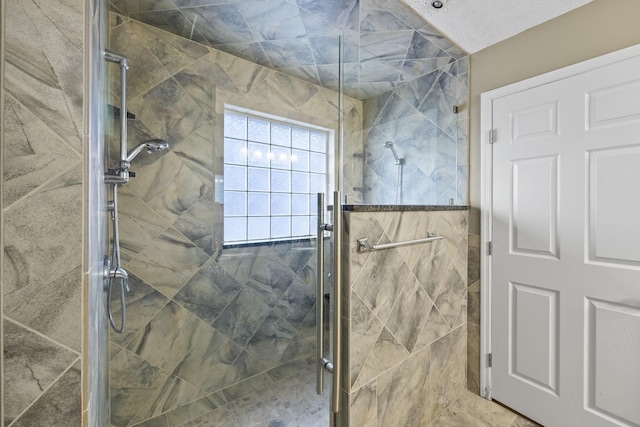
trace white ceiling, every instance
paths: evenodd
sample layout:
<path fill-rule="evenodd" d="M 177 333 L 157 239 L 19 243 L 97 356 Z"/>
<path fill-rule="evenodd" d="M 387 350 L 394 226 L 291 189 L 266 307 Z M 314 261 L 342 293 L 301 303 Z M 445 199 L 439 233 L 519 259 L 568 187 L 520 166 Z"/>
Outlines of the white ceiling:
<path fill-rule="evenodd" d="M 470 53 L 474 53 L 492 45 L 588 3 L 593 0 L 442 0 L 446 3 L 442 9 L 434 9 L 431 5 L 432 0 L 402 0 L 428 22 L 437 28 L 460 47 Z"/>

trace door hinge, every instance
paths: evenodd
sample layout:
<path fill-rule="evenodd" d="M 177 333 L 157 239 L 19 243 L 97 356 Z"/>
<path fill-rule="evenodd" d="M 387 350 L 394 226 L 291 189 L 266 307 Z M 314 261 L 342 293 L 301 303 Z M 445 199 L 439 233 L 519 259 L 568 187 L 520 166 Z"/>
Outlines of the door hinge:
<path fill-rule="evenodd" d="M 487 245 L 487 255 L 492 255 L 493 253 L 493 242 L 488 242 Z"/>
<path fill-rule="evenodd" d="M 492 367 L 492 353 L 488 353 L 490 354 L 487 354 L 487 365 L 488 367 Z"/>
<path fill-rule="evenodd" d="M 488 131 L 488 142 L 489 144 L 493 144 L 496 142 L 497 138 L 497 131 L 496 129 L 492 129 Z"/>

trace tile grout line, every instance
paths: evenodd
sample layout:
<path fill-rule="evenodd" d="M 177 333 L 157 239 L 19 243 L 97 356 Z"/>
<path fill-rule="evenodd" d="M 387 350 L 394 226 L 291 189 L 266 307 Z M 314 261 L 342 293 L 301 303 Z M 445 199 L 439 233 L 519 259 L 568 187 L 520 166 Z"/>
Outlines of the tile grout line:
<path fill-rule="evenodd" d="M 3 315 L 4 318 L 21 327 L 60 347 L 71 352 L 75 355 L 79 357 L 81 356 L 81 351 L 74 350 L 66 345 L 59 342 L 49 337 L 43 333 L 23 324 L 20 322 L 6 315 Z"/>
<path fill-rule="evenodd" d="M 78 355 L 71 363 L 59 376 L 55 378 L 49 386 L 34 400 L 18 415 L 16 417 L 7 427 L 12 427 L 15 423 L 19 421 L 21 417 L 39 401 L 53 386 L 57 384 L 64 375 L 72 369 L 75 364 L 79 362 L 82 363 L 82 358 Z"/>

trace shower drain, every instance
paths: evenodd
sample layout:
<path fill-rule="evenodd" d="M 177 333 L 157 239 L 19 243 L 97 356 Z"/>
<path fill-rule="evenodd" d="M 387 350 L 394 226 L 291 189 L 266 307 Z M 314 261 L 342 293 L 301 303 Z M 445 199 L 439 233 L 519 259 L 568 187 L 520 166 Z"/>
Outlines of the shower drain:
<path fill-rule="evenodd" d="M 268 427 L 286 427 L 286 425 L 285 421 L 279 418 L 276 418 L 269 422 Z"/>

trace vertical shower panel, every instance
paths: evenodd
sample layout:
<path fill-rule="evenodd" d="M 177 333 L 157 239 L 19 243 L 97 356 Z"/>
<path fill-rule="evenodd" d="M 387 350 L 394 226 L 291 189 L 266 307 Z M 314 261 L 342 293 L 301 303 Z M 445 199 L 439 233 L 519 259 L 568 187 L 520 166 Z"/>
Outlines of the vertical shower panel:
<path fill-rule="evenodd" d="M 127 327 L 122 334 L 110 334 L 111 424 L 121 426 L 161 422 L 176 426 L 247 396 L 268 392 L 277 381 L 315 366 L 315 243 L 309 239 L 245 245 L 224 245 L 220 179 L 224 179 L 223 127 L 225 107 L 243 108 L 331 130 L 338 140 L 338 93 L 111 13 L 110 49 L 130 57 L 128 117 L 129 149 L 139 141 L 161 137 L 169 143 L 169 150 L 136 159 L 131 168 L 137 174 L 119 191 L 122 261 L 130 276 L 131 293 L 127 295 Z M 352 100 L 349 104 L 352 129 L 361 128 L 361 102 Z M 112 115 L 109 146 L 117 146 L 118 125 L 125 112 Z M 109 104 L 117 105 L 118 84 L 114 78 Z"/>
<path fill-rule="evenodd" d="M 467 200 L 468 144 L 467 140 L 468 114 L 468 58 L 464 57 L 408 82 L 401 83 L 391 91 L 368 98 L 363 101 L 365 112 L 362 145 L 362 151 L 355 153 L 354 163 L 362 165 L 362 190 L 353 191 L 356 203 L 364 204 L 441 205 L 465 205 Z M 390 149 L 392 145 L 402 159 L 402 164 L 398 166 Z M 400 178 L 401 185 L 399 189 L 397 183 Z"/>

